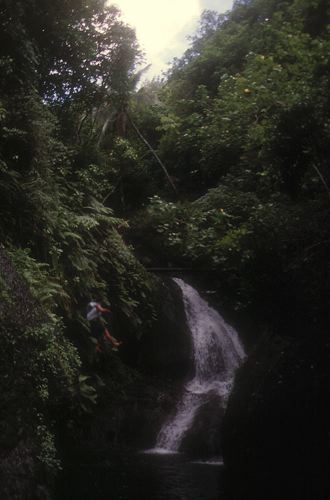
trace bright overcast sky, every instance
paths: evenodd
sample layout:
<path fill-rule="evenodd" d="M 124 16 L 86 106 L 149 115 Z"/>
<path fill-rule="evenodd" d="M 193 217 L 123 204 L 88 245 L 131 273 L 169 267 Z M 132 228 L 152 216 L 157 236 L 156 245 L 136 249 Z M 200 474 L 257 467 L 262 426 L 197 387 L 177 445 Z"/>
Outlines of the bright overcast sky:
<path fill-rule="evenodd" d="M 233 0 L 109 0 L 110 4 L 115 4 L 119 7 L 123 14 L 123 19 L 129 24 L 136 29 L 137 37 L 142 48 L 146 54 L 146 64 L 152 63 L 152 67 L 148 73 L 148 78 L 161 74 L 162 71 L 167 69 L 167 64 L 175 57 L 180 57 L 189 45 L 187 37 L 195 32 L 200 14 L 205 9 L 215 10 L 219 12 L 224 12 L 232 7 Z"/>

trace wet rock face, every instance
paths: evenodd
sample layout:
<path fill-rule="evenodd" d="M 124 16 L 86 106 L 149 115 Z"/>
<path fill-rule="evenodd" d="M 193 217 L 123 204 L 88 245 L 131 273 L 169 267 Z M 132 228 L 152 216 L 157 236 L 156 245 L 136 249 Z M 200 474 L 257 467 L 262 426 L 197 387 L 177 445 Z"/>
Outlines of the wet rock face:
<path fill-rule="evenodd" d="M 330 369 L 329 364 L 330 344 L 321 346 L 314 342 L 285 340 L 278 337 L 269 337 L 259 343 L 247 362 L 239 371 L 224 421 L 224 431 L 223 452 L 226 468 L 227 500 L 277 500 L 281 499 L 300 500 L 326 500 L 330 498 L 330 485 L 328 479 L 328 472 L 330 441 L 328 414 L 330 386 Z"/>
<path fill-rule="evenodd" d="M 90 463 L 98 460 L 102 457 L 107 459 L 115 448 L 139 451 L 155 447 L 156 438 L 165 418 L 176 407 L 179 391 L 178 384 L 163 383 L 156 379 L 151 382 L 149 378 L 139 376 L 138 379 L 133 380 L 118 392 L 107 391 L 112 379 L 103 377 L 105 384 L 103 397 L 100 394 L 100 403 L 94 414 L 90 416 L 86 415 L 86 420 L 78 427 L 74 429 L 74 433 L 65 427 L 61 430 L 61 438 L 66 456 L 64 462 L 68 459 L 68 463 L 77 462 Z"/>
<path fill-rule="evenodd" d="M 22 431 L 28 420 L 29 406 L 33 404 L 31 400 L 26 397 L 30 388 L 28 381 L 20 379 L 20 366 L 10 349 L 9 338 L 15 344 L 26 328 L 39 326 L 46 319 L 39 304 L 32 296 L 27 284 L 22 277 L 18 274 L 5 251 L 0 244 L 0 357 L 1 361 L 0 372 L 0 390 L 2 404 L 0 410 L 0 496 L 1 500 L 45 500 L 50 498 L 42 476 L 42 469 L 36 457 L 36 451 L 33 441 L 27 437 L 27 431 Z M 25 343 L 22 349 L 27 348 Z M 28 356 L 28 350 L 24 356 Z M 21 414 L 25 414 L 23 420 Z M 13 359 L 17 365 L 12 363 Z"/>
<path fill-rule="evenodd" d="M 122 445 L 138 450 L 147 449 L 154 447 L 156 437 L 160 429 L 164 419 L 164 415 L 170 412 L 176 404 L 176 399 L 177 389 L 174 390 L 167 387 L 152 386 L 145 381 L 133 384 L 126 393 L 125 398 L 114 400 L 113 406 L 108 408 L 104 414 L 100 417 L 100 425 L 95 426 L 97 432 L 104 433 L 107 442 L 107 446 Z M 100 446 L 104 446 L 104 437 L 99 434 L 96 440 L 94 435 L 94 442 L 99 441 Z"/>
<path fill-rule="evenodd" d="M 221 454 L 221 426 L 225 410 L 221 398 L 216 394 L 210 394 L 210 395 L 207 401 L 198 411 L 195 417 L 193 425 L 186 434 L 181 444 L 180 451 L 183 451 L 192 455 L 201 456 L 209 456 Z"/>
<path fill-rule="evenodd" d="M 0 301 L 0 315 L 1 323 L 12 322 L 17 329 L 20 330 L 26 326 L 33 327 L 45 320 L 45 317 L 39 304 L 31 295 L 31 293 L 25 281 L 17 272 L 7 256 L 5 250 L 0 246 L 0 277 L 9 293 L 9 301 Z"/>
<path fill-rule="evenodd" d="M 193 365 L 192 345 L 191 336 L 187 325 L 182 297 L 182 293 L 178 286 L 171 280 L 167 280 L 159 298 L 158 310 L 159 310 L 157 324 L 151 333 L 143 337 L 140 348 L 140 362 L 141 368 L 149 374 L 171 379 L 178 380 L 185 378 L 192 369 Z"/>
<path fill-rule="evenodd" d="M 0 491 L 2 500 L 50 500 L 50 495 L 47 489 L 44 485 L 38 483 L 37 479 L 38 473 L 34 450 L 30 442 L 21 442 L 0 458 Z"/>
<path fill-rule="evenodd" d="M 182 294 L 178 286 L 171 280 L 166 280 L 165 284 L 160 284 L 158 304 L 158 321 L 152 330 L 144 335 L 141 340 L 134 343 L 134 355 L 130 356 L 130 360 L 137 359 L 132 368 L 124 364 L 116 368 L 114 363 L 121 363 L 121 353 L 115 358 L 111 360 L 109 366 L 104 366 L 105 373 L 99 372 L 106 385 L 103 395 L 100 395 L 101 406 L 97 412 L 91 424 L 73 445 L 74 450 L 80 447 L 79 441 L 83 442 L 85 448 L 93 455 L 100 452 L 107 454 L 113 446 L 126 446 L 137 450 L 155 447 L 156 438 L 166 418 L 176 406 L 182 387 L 183 380 L 188 376 L 193 366 L 191 334 L 186 323 Z M 117 372 L 121 375 L 117 381 L 122 390 L 118 392 L 108 391 L 107 387 L 113 383 Z M 124 383 L 132 378 L 132 383 Z M 132 338 L 126 342 L 132 344 Z M 115 373 L 110 373 L 112 367 Z M 71 439 L 67 435 L 66 440 Z"/>

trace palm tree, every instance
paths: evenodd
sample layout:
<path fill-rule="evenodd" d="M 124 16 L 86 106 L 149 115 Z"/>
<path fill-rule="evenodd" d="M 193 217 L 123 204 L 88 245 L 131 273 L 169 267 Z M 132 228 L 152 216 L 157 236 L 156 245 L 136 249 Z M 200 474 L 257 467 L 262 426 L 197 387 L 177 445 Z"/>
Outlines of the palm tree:
<path fill-rule="evenodd" d="M 162 169 L 173 191 L 177 194 L 177 190 L 173 181 L 166 167 L 157 153 L 144 136 L 130 115 L 130 104 L 133 98 L 137 101 L 153 104 L 157 101 L 155 94 L 147 93 L 146 87 L 136 90 L 141 78 L 149 69 L 151 65 L 148 65 L 131 76 L 127 83 L 123 92 L 119 95 L 110 91 L 106 92 L 103 102 L 89 113 L 84 114 L 80 121 L 78 133 L 79 138 L 83 127 L 89 115 L 91 119 L 91 127 L 88 139 L 95 138 L 98 146 L 100 147 L 107 131 L 112 124 L 117 136 L 124 138 L 127 136 L 127 129 L 130 124 L 133 129 L 141 140 L 152 154 Z"/>

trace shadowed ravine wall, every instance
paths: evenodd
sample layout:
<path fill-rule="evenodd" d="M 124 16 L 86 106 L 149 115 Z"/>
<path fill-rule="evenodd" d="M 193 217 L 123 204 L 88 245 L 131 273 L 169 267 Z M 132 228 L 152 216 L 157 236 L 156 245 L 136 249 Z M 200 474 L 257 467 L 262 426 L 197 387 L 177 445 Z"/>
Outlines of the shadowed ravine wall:
<path fill-rule="evenodd" d="M 330 378 L 329 360 L 330 348 L 329 343 L 325 342 L 322 347 L 311 340 L 297 340 L 266 335 L 259 342 L 238 374 L 233 392 L 230 399 L 223 427 L 226 488 L 228 500 L 276 500 L 287 498 L 291 500 L 327 500 L 330 496 L 328 472 L 330 436 L 328 421 Z"/>

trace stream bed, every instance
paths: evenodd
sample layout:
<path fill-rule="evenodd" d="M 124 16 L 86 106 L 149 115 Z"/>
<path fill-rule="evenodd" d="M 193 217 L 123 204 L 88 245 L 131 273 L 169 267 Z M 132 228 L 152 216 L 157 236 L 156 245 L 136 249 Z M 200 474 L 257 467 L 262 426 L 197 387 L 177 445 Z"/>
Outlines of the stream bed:
<path fill-rule="evenodd" d="M 218 500 L 222 498 L 222 461 L 218 459 L 206 460 L 200 460 L 180 454 L 116 453 L 113 457 L 102 463 L 72 465 L 63 473 L 57 488 L 56 500 L 209 500 Z"/>

